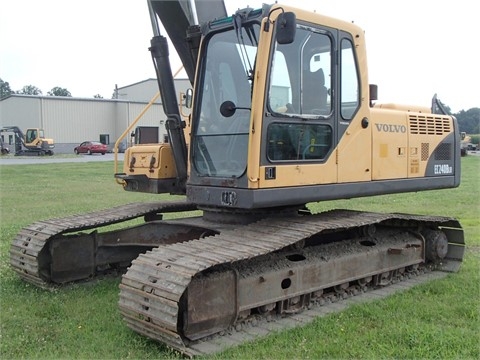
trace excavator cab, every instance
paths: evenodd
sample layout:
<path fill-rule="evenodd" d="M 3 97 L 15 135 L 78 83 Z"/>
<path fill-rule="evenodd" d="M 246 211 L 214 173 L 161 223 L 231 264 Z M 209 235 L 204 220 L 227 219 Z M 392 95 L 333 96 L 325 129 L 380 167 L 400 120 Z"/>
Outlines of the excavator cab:
<path fill-rule="evenodd" d="M 150 50 L 157 74 L 165 112 L 169 142 L 152 148 L 140 148 L 125 154 L 124 173 L 115 176 L 123 181 L 125 190 L 186 194 L 189 201 L 204 207 L 217 208 L 265 209 L 281 206 L 300 206 L 309 202 L 458 186 L 460 180 L 458 130 L 455 119 L 445 114 L 433 114 L 429 109 L 392 104 L 372 104 L 371 100 L 377 98 L 368 82 L 366 47 L 363 31 L 357 25 L 318 14 L 279 5 L 265 5 L 260 9 L 241 9 L 231 16 L 217 18 L 199 25 L 192 24 L 185 15 L 186 37 L 178 37 L 178 22 L 172 23 L 171 18 L 182 11 L 182 2 L 149 1 L 152 18 L 161 20 L 188 71 L 189 79 L 194 86 L 191 114 L 184 120 L 179 111 L 168 56 L 168 44 L 157 28 Z"/>
<path fill-rule="evenodd" d="M 27 129 L 25 139 L 26 145 L 31 146 L 35 146 L 38 141 L 40 141 L 40 138 L 44 138 L 43 130 L 34 128 L 35 129 Z"/>

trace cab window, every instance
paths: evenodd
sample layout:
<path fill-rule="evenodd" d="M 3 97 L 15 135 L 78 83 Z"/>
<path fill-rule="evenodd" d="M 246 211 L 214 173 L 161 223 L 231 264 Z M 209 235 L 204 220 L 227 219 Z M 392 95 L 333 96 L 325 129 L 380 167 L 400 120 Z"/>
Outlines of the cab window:
<path fill-rule="evenodd" d="M 340 91 L 341 115 L 344 120 L 351 120 L 359 106 L 359 85 L 358 76 L 353 49 L 353 45 L 349 39 L 343 39 L 341 43 L 341 87 Z"/>
<path fill-rule="evenodd" d="M 270 161 L 276 161 L 319 160 L 324 159 L 332 146 L 332 130 L 330 126 L 325 124 L 297 123 L 273 123 L 268 128 L 268 142 L 267 155 Z"/>
<path fill-rule="evenodd" d="M 267 126 L 267 158 L 271 161 L 295 161 L 324 160 L 332 147 L 333 131 L 327 120 L 331 118 L 333 110 L 330 89 L 332 85 L 332 39 L 329 34 L 321 30 L 299 25 L 296 34 L 294 42 L 290 44 L 276 44 L 273 55 L 267 106 L 274 119 Z"/>
<path fill-rule="evenodd" d="M 331 38 L 327 35 L 308 28 L 298 28 L 294 43 L 288 44 L 276 45 L 272 67 L 268 100 L 271 113 L 277 114 L 288 113 L 310 118 L 321 115 L 326 116 L 331 113 L 331 99 L 329 91 L 331 87 L 331 55 L 332 49 Z"/>

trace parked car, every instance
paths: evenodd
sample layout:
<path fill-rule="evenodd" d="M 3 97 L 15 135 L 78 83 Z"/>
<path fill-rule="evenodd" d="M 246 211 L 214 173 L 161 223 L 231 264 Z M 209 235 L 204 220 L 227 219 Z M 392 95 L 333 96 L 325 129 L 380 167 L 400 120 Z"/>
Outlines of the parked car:
<path fill-rule="evenodd" d="M 83 142 L 78 146 L 74 148 L 74 153 L 78 155 L 78 154 L 85 153 L 89 155 L 93 154 L 94 153 L 101 153 L 103 156 L 107 151 L 108 150 L 106 145 L 99 142 L 93 141 L 87 141 Z"/>

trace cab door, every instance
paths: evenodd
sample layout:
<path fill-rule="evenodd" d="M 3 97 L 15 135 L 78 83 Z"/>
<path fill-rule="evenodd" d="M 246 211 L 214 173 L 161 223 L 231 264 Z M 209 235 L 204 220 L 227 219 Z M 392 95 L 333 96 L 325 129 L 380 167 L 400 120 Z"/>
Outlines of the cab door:
<path fill-rule="evenodd" d="M 267 81 L 265 109 L 262 121 L 262 146 L 259 184 L 259 188 L 273 188 L 336 183 L 337 177 L 335 150 L 337 143 L 337 117 L 333 93 L 335 82 L 335 52 L 338 30 L 322 26 L 298 21 L 294 42 L 287 44 L 273 43 L 269 73 Z"/>

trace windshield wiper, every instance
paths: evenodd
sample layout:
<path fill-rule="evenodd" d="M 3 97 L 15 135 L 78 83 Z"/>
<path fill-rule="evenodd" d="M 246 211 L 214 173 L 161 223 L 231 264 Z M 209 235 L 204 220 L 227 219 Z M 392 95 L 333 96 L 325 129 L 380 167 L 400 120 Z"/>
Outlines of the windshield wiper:
<path fill-rule="evenodd" d="M 256 47 L 258 46 L 258 42 L 256 38 L 254 30 L 252 25 L 247 26 L 243 28 L 242 23 L 243 19 L 249 15 L 244 11 L 241 13 L 237 12 L 233 17 L 233 23 L 237 39 L 240 46 L 240 54 L 245 68 L 244 69 L 247 76 L 248 80 L 253 81 L 253 70 L 246 46 L 244 38 L 242 29 L 244 29 L 250 41 L 251 45 Z"/>

